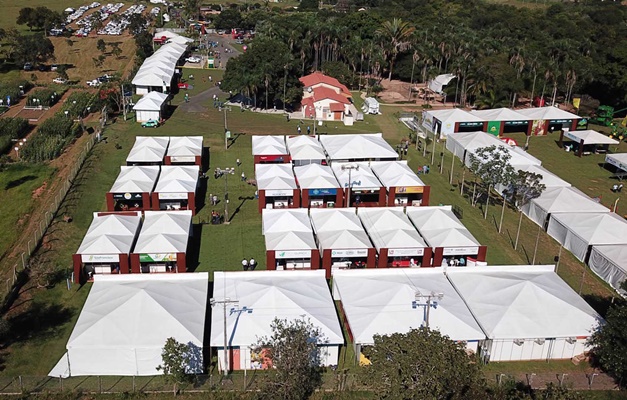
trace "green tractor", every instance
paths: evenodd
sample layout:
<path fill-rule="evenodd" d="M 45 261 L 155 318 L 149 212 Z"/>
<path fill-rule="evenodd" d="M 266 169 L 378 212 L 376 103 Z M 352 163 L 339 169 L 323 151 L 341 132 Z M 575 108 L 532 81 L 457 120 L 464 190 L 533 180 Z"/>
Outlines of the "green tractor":
<path fill-rule="evenodd" d="M 611 126 L 614 119 L 614 115 L 620 112 L 627 110 L 627 108 L 616 110 L 612 106 L 600 105 L 596 111 L 594 116 L 589 120 L 590 123 L 598 125 L 607 126 Z"/>

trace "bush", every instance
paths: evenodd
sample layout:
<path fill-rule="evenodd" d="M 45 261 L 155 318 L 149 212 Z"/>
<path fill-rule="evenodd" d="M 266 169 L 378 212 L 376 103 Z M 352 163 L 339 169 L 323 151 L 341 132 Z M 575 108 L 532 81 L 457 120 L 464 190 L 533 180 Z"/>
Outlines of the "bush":
<path fill-rule="evenodd" d="M 20 79 L 4 83 L 0 83 L 0 99 L 6 102 L 7 95 L 11 97 L 11 104 L 16 104 L 21 96 L 20 90 L 20 86 L 24 87 L 23 88 L 24 92 L 26 92 L 33 87 L 29 81 Z"/>
<path fill-rule="evenodd" d="M 68 111 L 71 118 L 76 118 L 87 115 L 86 108 L 90 107 L 90 114 L 100 109 L 101 101 L 97 95 L 86 92 L 73 92 L 65 102 L 62 108 L 62 112 Z"/>
<path fill-rule="evenodd" d="M 23 147 L 20 154 L 21 158 L 25 161 L 34 163 L 48 161 L 56 158 L 62 153 L 66 146 L 70 144 L 74 138 L 83 133 L 80 125 L 74 123 L 71 118 L 67 118 L 64 114 L 60 112 L 40 125 L 35 135 Z"/>
<path fill-rule="evenodd" d="M 39 106 L 50 107 L 57 103 L 61 96 L 62 95 L 51 89 L 40 89 L 33 93 L 28 96 L 27 103 L 28 106 Z"/>
<path fill-rule="evenodd" d="M 0 119 L 0 154 L 8 151 L 11 148 L 13 139 L 19 139 L 25 136 L 28 131 L 29 127 L 28 121 L 25 119 L 17 117 L 11 118 L 9 117 Z"/>

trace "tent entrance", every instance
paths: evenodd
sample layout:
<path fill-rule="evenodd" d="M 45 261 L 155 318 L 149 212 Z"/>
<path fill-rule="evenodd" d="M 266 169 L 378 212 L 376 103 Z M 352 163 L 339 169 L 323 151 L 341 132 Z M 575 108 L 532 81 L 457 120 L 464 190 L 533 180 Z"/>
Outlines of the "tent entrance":
<path fill-rule="evenodd" d="M 147 273 L 172 273 L 177 272 L 176 263 L 174 262 L 150 263 L 144 263 L 144 262 L 140 264 L 140 273 L 144 274 Z"/>
<path fill-rule="evenodd" d="M 365 268 L 367 265 L 367 257 L 344 257 L 340 258 L 331 258 L 331 265 L 333 269 L 356 269 Z"/>
<path fill-rule="evenodd" d="M 422 206 L 423 193 L 413 193 L 415 194 L 396 195 L 394 201 L 395 206 Z"/>
<path fill-rule="evenodd" d="M 92 280 L 94 275 L 99 274 L 105 275 L 112 274 L 120 274 L 120 267 L 119 263 L 111 263 L 107 264 L 97 263 L 99 264 L 93 263 L 88 263 L 83 266 L 85 275 L 87 276 L 89 280 Z"/>
<path fill-rule="evenodd" d="M 331 195 L 327 196 L 322 196 L 310 197 L 310 199 L 309 204 L 310 208 L 332 208 L 336 206 L 335 202 L 336 200 L 336 196 L 334 195 Z"/>
<path fill-rule="evenodd" d="M 142 199 L 131 200 L 121 199 L 117 199 L 114 206 L 114 211 L 139 211 L 143 210 L 143 203 Z"/>
<path fill-rule="evenodd" d="M 266 199 L 266 208 L 272 208 L 277 209 L 290 208 L 293 203 L 293 197 L 281 196 L 267 196 Z"/>
<path fill-rule="evenodd" d="M 370 191 L 361 191 L 351 190 L 351 198 L 350 196 L 351 202 L 350 207 L 367 206 L 365 207 L 379 206 L 379 192 L 378 190 L 373 193 Z"/>
<path fill-rule="evenodd" d="M 423 260 L 423 256 L 403 256 L 399 257 L 388 257 L 388 261 L 387 268 L 412 267 L 418 267 L 422 265 Z"/>
<path fill-rule="evenodd" d="M 160 200 L 159 203 L 159 209 L 162 210 L 187 210 L 189 209 L 188 204 L 188 200 L 186 199 L 182 199 L 178 200 L 165 200 L 167 201 Z"/>
<path fill-rule="evenodd" d="M 294 270 L 311 269 L 311 258 L 298 258 L 296 259 L 281 259 L 277 260 L 277 270 Z"/>

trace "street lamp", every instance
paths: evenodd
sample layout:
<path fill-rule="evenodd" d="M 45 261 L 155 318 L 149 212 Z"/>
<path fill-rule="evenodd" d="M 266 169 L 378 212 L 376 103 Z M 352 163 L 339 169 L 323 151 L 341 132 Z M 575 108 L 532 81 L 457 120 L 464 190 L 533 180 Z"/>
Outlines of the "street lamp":
<path fill-rule="evenodd" d="M 352 170 L 359 170 L 359 165 L 357 164 L 345 164 L 341 166 L 341 170 L 344 171 L 348 170 L 349 175 L 348 182 L 348 197 L 347 206 L 350 207 L 351 205 L 350 201 L 352 186 Z"/>
<path fill-rule="evenodd" d="M 313 133 L 315 137 L 319 140 L 319 136 L 320 135 L 316 136 L 317 115 L 317 111 L 315 103 L 315 93 L 312 87 L 311 86 L 307 88 L 307 92 L 311 94 L 313 107 L 314 113 L 314 126 Z"/>
<path fill-rule="evenodd" d="M 229 202 L 228 189 L 228 175 L 234 175 L 235 173 L 235 168 L 232 167 L 228 168 L 228 167 L 224 169 L 217 168 L 216 170 L 220 175 L 224 175 L 225 177 L 225 196 L 224 194 L 225 204 L 224 223 L 229 225 L 228 206 Z"/>
<path fill-rule="evenodd" d="M 425 303 L 426 308 L 425 325 L 428 330 L 429 324 L 430 308 L 433 306 L 435 309 L 437 306 L 437 301 L 433 300 L 440 300 L 444 297 L 444 293 L 438 293 L 432 292 L 428 294 L 422 294 L 418 289 L 415 293 L 415 300 L 412 304 L 412 308 L 417 308 L 419 304 L 417 303 L 421 300 L 426 300 L 426 305 Z"/>

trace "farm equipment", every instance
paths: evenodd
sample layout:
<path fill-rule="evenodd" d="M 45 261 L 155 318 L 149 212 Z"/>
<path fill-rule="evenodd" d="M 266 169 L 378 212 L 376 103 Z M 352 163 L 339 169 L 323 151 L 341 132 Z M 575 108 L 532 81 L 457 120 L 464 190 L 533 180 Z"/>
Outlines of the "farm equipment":
<path fill-rule="evenodd" d="M 600 105 L 596 111 L 594 116 L 589 120 L 590 123 L 605 126 L 611 126 L 614 119 L 614 115 L 620 112 L 627 110 L 627 107 L 619 110 L 614 110 L 614 107 L 605 105 Z"/>

